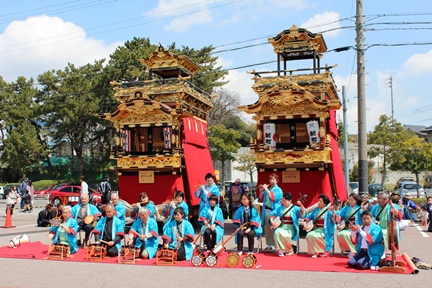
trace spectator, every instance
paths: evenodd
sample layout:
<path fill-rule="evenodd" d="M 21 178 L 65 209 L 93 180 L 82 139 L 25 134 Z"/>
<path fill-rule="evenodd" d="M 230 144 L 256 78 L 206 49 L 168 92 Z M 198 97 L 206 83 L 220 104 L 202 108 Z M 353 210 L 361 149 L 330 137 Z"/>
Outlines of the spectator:
<path fill-rule="evenodd" d="M 411 199 L 410 201 L 410 195 L 406 193 L 402 195 L 402 199 L 401 202 L 403 206 L 404 211 L 403 219 L 407 220 L 416 221 L 417 221 L 417 217 L 416 213 L 412 213 L 411 210 L 417 211 L 420 210 L 420 206 L 419 208 Z"/>
<path fill-rule="evenodd" d="M 24 196 L 25 192 L 27 189 L 28 183 L 27 185 L 28 179 L 29 178 L 24 178 L 21 183 L 18 189 L 19 194 L 21 197 Z M 21 201 L 20 206 L 21 210 L 22 209 L 24 208 L 24 204 L 23 201 Z"/>
<path fill-rule="evenodd" d="M 6 195 L 6 205 L 5 218 L 7 215 L 7 210 L 9 207 L 11 217 L 14 217 L 13 212 L 15 206 L 17 202 L 17 193 L 16 189 L 12 189 L 16 187 L 14 186 L 13 186 L 7 191 L 5 191 Z"/>
<path fill-rule="evenodd" d="M 85 176 L 81 175 L 80 177 L 81 187 L 81 195 L 83 195 L 84 194 L 89 196 L 90 197 L 88 188 L 88 184 L 85 181 Z"/>
<path fill-rule="evenodd" d="M 432 232 L 432 197 L 428 197 L 427 199 L 427 203 L 422 206 L 422 209 L 427 213 L 429 221 L 428 232 Z"/>
<path fill-rule="evenodd" d="M 45 208 L 43 210 L 39 212 L 37 222 L 38 227 L 47 227 L 51 224 L 51 220 L 56 217 L 56 210 L 52 208 L 55 206 L 51 203 L 48 203 Z"/>
<path fill-rule="evenodd" d="M 100 183 L 100 187 L 101 199 L 102 204 L 106 204 L 110 201 L 109 200 L 111 197 L 110 192 L 111 194 L 111 186 L 109 182 L 109 176 L 105 176 L 103 181 Z"/>
<path fill-rule="evenodd" d="M 241 201 L 242 197 L 245 193 L 245 190 L 241 183 L 241 181 L 238 177 L 231 186 L 228 192 L 228 196 L 230 203 L 230 218 L 233 219 L 233 217 L 237 209 L 242 205 Z"/>
<path fill-rule="evenodd" d="M 30 213 L 33 209 L 34 199 L 34 192 L 35 190 L 31 180 L 28 180 L 27 190 L 29 191 L 30 199 Z"/>
<path fill-rule="evenodd" d="M 28 212 L 26 211 L 32 212 L 30 208 L 31 206 L 31 197 L 29 193 L 29 189 L 28 191 L 27 189 L 22 197 L 23 208 L 23 212 Z"/>

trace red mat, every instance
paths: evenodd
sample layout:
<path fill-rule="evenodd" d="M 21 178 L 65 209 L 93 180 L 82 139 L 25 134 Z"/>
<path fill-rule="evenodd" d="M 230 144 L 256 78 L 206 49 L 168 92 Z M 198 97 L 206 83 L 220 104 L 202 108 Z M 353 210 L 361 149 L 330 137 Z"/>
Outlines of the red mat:
<path fill-rule="evenodd" d="M 242 269 L 286 270 L 301 271 L 339 272 L 377 273 L 383 273 L 378 271 L 352 269 L 347 267 L 348 258 L 337 255 L 332 257 L 311 259 L 310 255 L 304 254 L 300 254 L 289 256 L 279 257 L 275 254 L 256 253 L 257 262 L 253 268 L 244 268 L 242 264 L 242 259 L 247 255 L 242 255 L 237 268 Z M 5 258 L 42 259 L 47 257 L 48 245 L 45 245 L 40 242 L 33 242 L 24 244 L 17 248 L 0 247 L 0 257 Z M 226 264 L 226 259 L 229 253 L 225 252 L 218 259 L 218 263 L 213 267 L 208 267 L 204 264 L 196 269 L 205 268 L 209 269 L 214 268 L 229 268 Z M 65 261 L 82 262 L 86 261 L 86 257 L 85 250 L 80 248 L 79 251 L 70 258 L 57 261 Z M 148 260 L 141 259 L 135 262 L 135 265 L 155 265 L 156 259 Z M 90 261 L 96 263 L 105 263 L 118 264 L 118 257 L 106 258 L 101 261 Z M 189 261 L 178 261 L 174 266 L 183 267 L 196 267 Z M 405 274 L 410 274 L 414 271 L 408 266 Z M 403 261 L 403 257 L 397 257 L 397 260 Z"/>

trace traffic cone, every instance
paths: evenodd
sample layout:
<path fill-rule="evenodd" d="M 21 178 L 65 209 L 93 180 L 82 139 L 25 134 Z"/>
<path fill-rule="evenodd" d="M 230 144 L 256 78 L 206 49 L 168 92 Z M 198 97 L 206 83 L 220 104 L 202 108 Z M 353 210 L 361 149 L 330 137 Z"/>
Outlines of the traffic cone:
<path fill-rule="evenodd" d="M 17 226 L 13 226 L 12 223 L 12 219 L 10 211 L 10 207 L 8 205 L 7 209 L 5 222 L 4 226 L 0 226 L 0 228 L 14 228 Z"/>

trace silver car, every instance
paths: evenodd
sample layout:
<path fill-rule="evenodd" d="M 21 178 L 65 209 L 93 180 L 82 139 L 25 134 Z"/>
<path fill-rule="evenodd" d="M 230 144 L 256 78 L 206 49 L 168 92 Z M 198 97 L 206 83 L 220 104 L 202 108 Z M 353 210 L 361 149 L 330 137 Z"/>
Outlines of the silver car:
<path fill-rule="evenodd" d="M 417 198 L 417 185 L 418 185 L 419 198 L 425 198 L 427 197 L 425 192 L 421 184 L 418 184 L 415 182 L 410 182 L 412 181 L 408 182 L 402 182 L 398 184 L 397 185 L 395 189 L 399 194 L 401 197 L 403 194 L 407 194 L 412 198 Z"/>

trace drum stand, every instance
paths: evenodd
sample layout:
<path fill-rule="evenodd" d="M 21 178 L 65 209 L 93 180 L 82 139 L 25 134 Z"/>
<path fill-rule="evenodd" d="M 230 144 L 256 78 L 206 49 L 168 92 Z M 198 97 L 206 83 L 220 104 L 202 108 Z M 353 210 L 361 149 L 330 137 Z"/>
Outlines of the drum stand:
<path fill-rule="evenodd" d="M 93 244 L 92 244 L 90 245 L 89 245 L 86 251 L 86 260 L 89 261 L 102 261 L 106 256 L 106 247 Z"/>
<path fill-rule="evenodd" d="M 138 250 L 133 248 L 127 247 L 122 247 L 121 251 L 119 251 L 118 256 L 118 263 L 121 264 L 135 264 L 136 258 L 139 258 L 139 248 Z"/>
<path fill-rule="evenodd" d="M 170 266 L 174 265 L 177 257 L 177 253 L 175 250 L 165 249 L 160 249 L 162 250 L 158 250 L 156 254 L 156 265 Z"/>
<path fill-rule="evenodd" d="M 66 259 L 69 252 L 69 246 L 65 245 L 51 245 L 50 247 L 49 245 L 47 256 L 45 259 L 50 260 L 63 260 L 65 257 Z"/>

